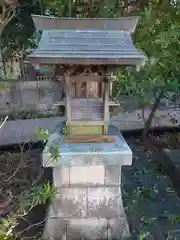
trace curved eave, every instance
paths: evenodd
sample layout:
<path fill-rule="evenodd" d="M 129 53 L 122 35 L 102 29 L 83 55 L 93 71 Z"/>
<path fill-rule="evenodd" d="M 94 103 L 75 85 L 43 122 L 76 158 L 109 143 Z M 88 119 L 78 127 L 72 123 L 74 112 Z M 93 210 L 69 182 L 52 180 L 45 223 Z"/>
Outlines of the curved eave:
<path fill-rule="evenodd" d="M 32 56 L 28 58 L 33 64 L 70 64 L 89 65 L 133 65 L 138 66 L 136 65 L 140 65 L 147 59 L 143 56 L 136 57 L 112 58 L 70 58 L 52 57 L 37 57 L 39 56 L 33 57 Z"/>
<path fill-rule="evenodd" d="M 118 30 L 125 31 L 133 33 L 139 20 L 139 16 L 128 17 L 116 18 L 118 19 L 112 18 L 58 18 L 49 16 L 37 15 L 32 15 L 32 18 L 34 22 L 36 29 L 39 30 L 66 29 L 101 29 Z"/>

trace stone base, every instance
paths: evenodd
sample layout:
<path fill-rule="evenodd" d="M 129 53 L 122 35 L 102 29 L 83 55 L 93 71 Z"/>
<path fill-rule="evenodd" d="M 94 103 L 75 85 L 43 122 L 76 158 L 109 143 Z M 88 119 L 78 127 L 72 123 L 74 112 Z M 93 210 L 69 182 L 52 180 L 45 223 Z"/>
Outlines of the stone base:
<path fill-rule="evenodd" d="M 129 229 L 123 206 L 121 188 L 121 167 L 125 165 L 132 165 L 132 153 L 122 135 L 118 136 L 114 136 L 116 142 L 110 143 L 81 143 L 77 144 L 65 143 L 58 133 L 52 134 L 43 153 L 43 166 L 53 168 L 53 183 L 57 190 L 57 194 L 51 205 L 47 218 L 44 234 L 45 239 L 61 240 L 59 239 L 67 240 L 76 239 L 80 240 L 107 239 L 126 239 L 130 237 Z M 53 162 L 49 155 L 48 149 L 53 146 L 59 148 L 60 157 Z"/>
<path fill-rule="evenodd" d="M 90 240 L 99 240 L 106 239 L 108 240 L 119 239 L 121 240 L 130 238 L 130 234 L 128 224 L 126 218 L 126 216 L 118 218 L 112 218 L 108 219 L 104 218 L 86 218 L 82 219 L 78 218 L 74 218 L 70 219 L 66 218 L 52 218 L 52 208 L 50 208 L 47 218 L 43 236 L 43 240 L 77 240 L 83 239 Z"/>

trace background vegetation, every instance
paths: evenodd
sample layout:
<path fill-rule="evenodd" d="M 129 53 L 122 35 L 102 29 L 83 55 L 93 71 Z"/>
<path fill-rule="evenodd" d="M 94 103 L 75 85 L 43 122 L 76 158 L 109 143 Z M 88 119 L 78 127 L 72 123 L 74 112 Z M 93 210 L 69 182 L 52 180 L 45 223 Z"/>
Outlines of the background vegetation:
<path fill-rule="evenodd" d="M 145 129 L 143 133 L 144 138 L 146 138 L 154 115 L 159 105 L 160 101 L 163 97 L 169 97 L 168 92 L 179 92 L 180 46 L 180 4 L 178 1 L 160 0 L 136 0 L 132 1 L 122 0 L 74 0 L 70 1 L 64 0 L 40 0 L 36 1 L 30 0 L 2 0 L 0 3 L 0 40 L 1 56 L 4 61 L 9 58 L 16 56 L 23 60 L 34 45 L 36 45 L 35 28 L 30 14 L 42 14 L 61 17 L 103 17 L 112 18 L 125 16 L 140 15 L 140 20 L 136 32 L 133 37 L 136 47 L 147 55 L 148 59 L 145 65 L 138 70 L 133 68 L 128 68 L 117 72 L 116 95 L 125 94 L 132 96 L 136 96 L 142 109 L 142 118 L 144 119 Z M 49 189 L 46 184 L 46 188 L 38 189 L 38 192 L 44 192 L 42 199 L 37 193 L 37 189 L 33 188 L 36 194 L 31 191 L 23 197 L 16 207 L 15 210 L 8 220 L 2 222 L 2 229 L 1 239 L 10 238 L 15 239 L 14 236 L 20 238 L 18 234 L 14 235 L 15 231 L 14 227 L 19 218 L 22 214 L 27 214 L 32 207 L 47 200 L 47 189 L 53 195 L 54 192 Z M 146 118 L 144 114 L 145 107 L 149 107 L 151 111 L 150 115 Z M 149 96 L 153 95 L 155 100 L 153 104 L 149 105 Z M 51 197 L 48 194 L 48 199 Z"/>

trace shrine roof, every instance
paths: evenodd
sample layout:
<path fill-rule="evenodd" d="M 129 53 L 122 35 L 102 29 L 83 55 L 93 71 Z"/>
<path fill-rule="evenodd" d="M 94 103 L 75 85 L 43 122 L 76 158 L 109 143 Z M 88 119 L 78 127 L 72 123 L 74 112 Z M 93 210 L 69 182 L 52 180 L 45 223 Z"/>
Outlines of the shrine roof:
<path fill-rule="evenodd" d="M 48 28 L 42 32 L 42 36 L 38 46 L 32 53 L 28 58 L 33 62 L 38 63 L 50 63 L 73 64 L 113 64 L 117 65 L 124 64 L 131 64 L 136 65 L 146 58 L 143 53 L 139 52 L 134 45 L 131 36 L 132 28 L 129 32 L 127 28 L 125 31 L 109 28 L 111 29 L 88 29 L 84 28 L 78 29 L 50 29 Z"/>

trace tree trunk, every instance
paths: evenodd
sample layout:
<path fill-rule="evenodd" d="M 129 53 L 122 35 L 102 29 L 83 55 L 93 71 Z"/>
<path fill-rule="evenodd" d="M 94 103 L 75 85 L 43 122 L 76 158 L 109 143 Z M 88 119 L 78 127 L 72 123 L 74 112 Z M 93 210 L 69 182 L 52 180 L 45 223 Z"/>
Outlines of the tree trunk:
<path fill-rule="evenodd" d="M 2 35 L 4 27 L 1 23 L 0 28 L 0 71 L 1 73 L 3 69 L 4 73 L 5 76 L 6 74 L 5 75 L 4 63 L 2 53 L 2 44 L 1 43 Z"/>
<path fill-rule="evenodd" d="M 145 140 L 147 137 L 149 132 L 150 126 L 151 128 L 152 121 L 155 115 L 157 109 L 160 103 L 160 101 L 162 98 L 164 94 L 162 93 L 160 93 L 158 97 L 157 97 L 153 106 L 150 114 L 149 115 L 148 119 L 145 121 L 143 133 L 143 139 Z"/>

